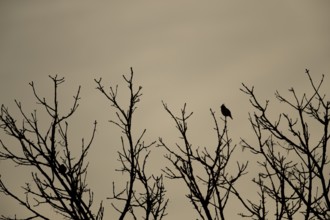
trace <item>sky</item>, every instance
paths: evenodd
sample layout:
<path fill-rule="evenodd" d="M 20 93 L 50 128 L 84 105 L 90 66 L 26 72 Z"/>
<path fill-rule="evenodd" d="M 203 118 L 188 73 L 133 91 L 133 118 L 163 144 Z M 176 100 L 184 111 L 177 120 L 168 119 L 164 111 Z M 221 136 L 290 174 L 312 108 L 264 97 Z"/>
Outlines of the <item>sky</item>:
<path fill-rule="evenodd" d="M 103 198 L 111 195 L 111 181 L 119 182 L 125 179 L 113 170 L 119 167 L 115 152 L 120 148 L 120 133 L 116 127 L 107 121 L 116 117 L 107 100 L 96 90 L 94 79 L 102 78 L 105 86 L 118 85 L 123 94 L 127 88 L 122 78 L 122 74 L 128 74 L 133 67 L 135 88 L 142 86 L 143 95 L 136 114 L 136 136 L 145 128 L 147 129 L 146 139 L 152 141 L 162 137 L 171 144 L 179 141 L 175 125 L 163 108 L 161 101 L 165 102 L 177 114 L 186 102 L 187 108 L 195 113 L 189 123 L 191 139 L 195 146 L 211 145 L 214 138 L 212 119 L 209 111 L 210 107 L 220 115 L 219 107 L 223 102 L 232 112 L 234 120 L 230 122 L 229 127 L 234 143 L 238 145 L 241 137 L 249 138 L 252 134 L 248 120 L 248 112 L 252 111 L 247 97 L 240 91 L 241 82 L 254 87 L 261 100 L 270 99 L 272 103 L 274 114 L 281 112 L 281 105 L 275 101 L 274 94 L 276 90 L 288 95 L 288 88 L 295 87 L 300 92 L 308 91 L 308 80 L 305 73 L 307 67 L 317 82 L 325 74 L 324 91 L 329 93 L 330 49 L 330 1 L 289 0 L 265 1 L 258 0 L 210 1 L 145 1 L 11 1 L 0 1 L 0 102 L 15 112 L 14 99 L 20 100 L 28 111 L 37 107 L 28 83 L 34 81 L 38 90 L 43 96 L 51 98 L 52 92 L 51 82 L 48 75 L 65 77 L 66 82 L 60 86 L 63 108 L 72 101 L 72 97 L 80 84 L 82 89 L 80 106 L 72 122 L 72 139 L 78 143 L 81 138 L 90 136 L 93 120 L 99 122 L 96 139 L 89 155 L 90 165 L 89 180 L 98 201 L 103 199 L 106 210 L 105 217 L 115 215 L 109 201 Z M 183 185 L 168 181 L 169 213 L 168 218 L 192 219 L 197 217 L 185 197 Z M 12 185 L 24 183 L 24 178 L 28 178 L 29 172 L 0 160 L 0 172 Z M 167 163 L 161 150 L 155 149 L 150 160 L 150 170 L 157 173 Z M 0 213 L 11 213 L 14 202 L 1 199 Z M 238 160 L 251 160 L 251 154 L 239 151 Z M 7 138 L 1 131 L 0 138 Z M 123 95 L 122 102 L 127 101 Z"/>

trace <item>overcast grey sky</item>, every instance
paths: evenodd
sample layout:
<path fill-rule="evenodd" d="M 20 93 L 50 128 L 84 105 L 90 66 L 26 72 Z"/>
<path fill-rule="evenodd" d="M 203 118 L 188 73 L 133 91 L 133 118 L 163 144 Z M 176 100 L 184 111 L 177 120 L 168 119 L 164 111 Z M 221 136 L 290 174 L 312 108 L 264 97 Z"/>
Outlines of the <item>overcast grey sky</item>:
<path fill-rule="evenodd" d="M 136 84 L 143 86 L 143 96 L 137 114 L 137 129 L 147 128 L 147 139 L 154 140 L 161 136 L 170 141 L 175 142 L 178 136 L 172 122 L 162 107 L 161 100 L 165 101 L 177 113 L 186 101 L 194 116 L 191 120 L 191 136 L 196 145 L 209 145 L 213 126 L 209 111 L 209 107 L 219 112 L 220 103 L 225 103 L 231 109 L 234 119 L 229 126 L 235 143 L 239 144 L 239 138 L 251 135 L 247 118 L 250 108 L 247 98 L 239 90 L 242 82 L 255 87 L 261 98 L 272 100 L 276 89 L 285 93 L 292 85 L 303 91 L 308 84 L 304 68 L 309 68 L 316 80 L 320 79 L 322 73 L 326 75 L 325 87 L 329 89 L 330 53 L 330 1 L 285 0 L 269 1 L 253 0 L 215 1 L 184 1 L 0 1 L 0 103 L 13 108 L 14 99 L 20 100 L 31 111 L 35 105 L 28 82 L 35 81 L 37 88 L 46 96 L 51 97 L 52 88 L 48 75 L 57 75 L 66 77 L 66 83 L 62 85 L 63 92 L 61 97 L 64 103 L 69 103 L 78 85 L 82 85 L 82 96 L 81 105 L 73 121 L 77 129 L 71 132 L 76 141 L 90 134 L 93 120 L 100 122 L 96 140 L 90 154 L 90 186 L 95 188 L 96 199 L 100 200 L 111 194 L 111 182 L 120 180 L 114 170 L 120 165 L 116 160 L 116 152 L 120 146 L 119 131 L 106 121 L 115 117 L 102 95 L 95 90 L 94 78 L 103 77 L 105 85 L 118 84 L 125 90 L 121 75 L 129 72 L 130 67 L 134 68 Z M 191 219 L 197 216 L 192 210 L 178 184 L 169 183 L 169 219 Z M 0 161 L 0 173 L 15 185 L 22 183 L 16 176 L 24 176 L 27 172 L 21 174 L 10 164 Z M 161 164 L 167 162 L 156 148 L 151 160 L 155 172 L 160 172 Z M 12 203 L 1 197 L 0 214 L 11 212 Z M 114 212 L 109 201 L 105 201 L 106 217 L 112 216 Z M 250 157 L 245 152 L 241 157 L 242 161 Z M 0 133 L 1 138 L 5 135 Z"/>

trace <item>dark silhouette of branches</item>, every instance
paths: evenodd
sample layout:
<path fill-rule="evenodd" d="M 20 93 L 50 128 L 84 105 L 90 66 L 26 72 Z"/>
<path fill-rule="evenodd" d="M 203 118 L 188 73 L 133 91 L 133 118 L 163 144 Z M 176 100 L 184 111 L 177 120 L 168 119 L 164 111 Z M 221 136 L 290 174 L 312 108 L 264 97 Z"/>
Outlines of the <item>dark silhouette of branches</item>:
<path fill-rule="evenodd" d="M 168 178 L 175 180 L 180 180 L 185 184 L 189 191 L 187 197 L 201 218 L 210 220 L 219 219 L 225 219 L 225 208 L 230 197 L 232 188 L 237 181 L 241 177 L 246 173 L 247 163 L 237 163 L 237 171 L 234 175 L 228 172 L 228 165 L 236 146 L 232 146 L 232 141 L 228 136 L 227 117 L 225 117 L 223 129 L 220 130 L 218 121 L 215 113 L 211 108 L 210 111 L 214 121 L 217 140 L 216 146 L 214 152 L 209 151 L 213 148 L 198 148 L 194 150 L 192 143 L 190 143 L 187 132 L 188 128 L 188 119 L 192 116 L 193 112 L 187 113 L 185 104 L 179 117 L 175 116 L 165 103 L 162 103 L 165 109 L 174 121 L 182 140 L 182 144 L 176 144 L 176 147 L 168 146 L 160 137 L 158 145 L 164 147 L 167 151 L 166 157 L 173 167 L 165 167 L 164 172 Z"/>
<path fill-rule="evenodd" d="M 113 182 L 111 199 L 113 208 L 119 212 L 119 219 L 147 219 L 160 220 L 166 216 L 168 201 L 165 196 L 164 177 L 182 183 L 188 191 L 186 196 L 202 220 L 225 220 L 229 199 L 233 198 L 243 205 L 244 211 L 237 214 L 244 218 L 259 220 L 273 219 L 280 220 L 287 219 L 330 220 L 330 164 L 328 151 L 330 111 L 330 102 L 321 91 L 324 75 L 319 82 L 315 82 L 307 69 L 306 72 L 312 93 L 299 95 L 294 88 L 289 89 L 292 98 L 287 98 L 276 91 L 275 96 L 278 101 L 290 109 L 287 113 L 277 113 L 277 119 L 273 119 L 274 110 L 270 108 L 269 101 L 261 102 L 252 88 L 243 84 L 241 91 L 247 95 L 254 110 L 248 117 L 256 141 L 254 143 L 241 138 L 242 147 L 253 154 L 260 169 L 257 175 L 252 180 L 257 189 L 257 199 L 250 199 L 243 197 L 237 183 L 247 172 L 248 162 L 232 162 L 236 147 L 230 138 L 227 119 L 232 118 L 229 110 L 223 106 L 220 111 L 224 116 L 219 123 L 218 114 L 210 108 L 216 139 L 214 146 L 196 147 L 192 144 L 188 134 L 188 121 L 194 112 L 187 112 L 186 103 L 177 117 L 163 101 L 163 107 L 173 121 L 179 133 L 180 141 L 173 146 L 160 138 L 156 146 L 156 141 L 146 144 L 145 140 L 146 128 L 138 134 L 134 133 L 132 127 L 136 109 L 142 95 L 142 87 L 134 88 L 133 83 L 133 68 L 129 76 L 122 77 L 128 88 L 128 106 L 119 103 L 118 86 L 110 87 L 108 91 L 104 89 L 101 78 L 95 81 L 98 89 L 107 99 L 116 113 L 116 119 L 109 121 L 118 127 L 122 133 L 121 139 L 121 147 L 118 151 L 118 160 L 120 164 L 118 171 L 126 175 L 127 179 L 125 186 L 118 189 L 118 185 Z M 80 97 L 80 86 L 75 94 L 70 109 L 63 109 L 59 97 L 59 86 L 64 82 L 64 78 L 50 76 L 53 87 L 52 99 L 43 98 L 37 91 L 33 82 L 29 83 L 35 98 L 46 116 L 40 117 L 40 109 L 28 114 L 20 102 L 15 100 L 19 115 L 15 114 L 2 104 L 0 111 L 0 128 L 11 141 L 0 140 L 0 159 L 31 170 L 31 181 L 24 180 L 21 193 L 11 187 L 0 175 L 0 192 L 17 202 L 27 210 L 27 217 L 13 217 L 1 215 L 0 219 L 50 219 L 55 212 L 64 219 L 85 220 L 102 220 L 104 209 L 101 201 L 95 212 L 94 207 L 93 193 L 86 183 L 88 166 L 87 157 L 96 133 L 96 121 L 91 132 L 91 137 L 86 141 L 82 139 L 80 152 L 73 151 L 73 140 L 69 135 L 69 124 L 71 117 L 78 109 Z M 162 169 L 164 175 L 156 176 L 147 172 L 151 151 L 157 146 L 163 148 L 166 152 L 165 157 L 169 163 Z M 46 213 L 44 207 L 51 207 L 54 213 Z"/>
<path fill-rule="evenodd" d="M 268 100 L 264 105 L 259 101 L 254 91 L 254 87 L 250 88 L 243 84 L 242 91 L 250 97 L 250 101 L 255 111 L 249 118 L 251 124 L 255 135 L 257 139 L 257 145 L 249 143 L 242 138 L 242 145 L 254 154 L 263 158 L 258 164 L 264 169 L 259 175 L 258 179 L 253 181 L 259 186 L 260 192 L 260 202 L 257 203 L 240 198 L 249 213 L 240 215 L 255 219 L 267 219 L 266 214 L 275 207 L 275 219 L 295 219 L 295 216 L 304 216 L 303 219 L 318 219 L 323 220 L 330 219 L 330 206 L 329 191 L 330 187 L 329 162 L 328 154 L 327 150 L 329 138 L 330 102 L 326 100 L 325 94 L 320 94 L 320 89 L 323 84 L 324 75 L 318 84 L 313 80 L 308 70 L 306 72 L 313 92 L 309 95 L 305 93 L 299 96 L 293 88 L 289 89 L 294 101 L 291 101 L 283 96 L 278 92 L 275 93 L 277 100 L 289 106 L 293 112 L 289 114 L 281 113 L 276 121 L 271 120 L 269 115 Z M 266 198 L 268 202 L 266 205 Z"/>
<path fill-rule="evenodd" d="M 118 86 L 110 88 L 109 92 L 105 91 L 100 79 L 95 81 L 97 85 L 97 89 L 108 99 L 111 105 L 116 111 L 117 120 L 111 122 L 120 128 L 124 135 L 121 138 L 122 147 L 121 151 L 118 151 L 119 160 L 121 163 L 121 168 L 117 170 L 123 173 L 129 173 L 129 178 L 126 187 L 118 192 L 117 191 L 113 182 L 113 195 L 110 199 L 117 201 L 121 201 L 125 204 L 121 210 L 116 204 L 112 203 L 113 207 L 120 213 L 120 220 L 124 219 L 129 212 L 134 219 L 138 219 L 135 209 L 139 208 L 144 210 L 144 219 L 162 219 L 166 214 L 166 209 L 168 201 L 165 197 L 165 189 L 163 181 L 163 176 L 146 175 L 147 160 L 150 154 L 150 148 L 156 143 L 145 144 L 143 139 L 146 132 L 145 128 L 135 141 L 132 131 L 133 114 L 137 108 L 137 104 L 140 100 L 142 87 L 141 86 L 135 91 L 133 87 L 133 70 L 131 67 L 131 72 L 129 77 L 123 76 L 124 80 L 128 84 L 129 92 L 129 107 L 126 109 L 119 104 L 117 99 L 118 91 Z M 142 186 L 144 192 L 140 192 L 137 189 L 138 184 Z"/>
<path fill-rule="evenodd" d="M 47 205 L 53 208 L 55 212 L 61 215 L 65 218 L 74 219 L 85 219 L 100 220 L 103 216 L 103 207 L 101 203 L 97 213 L 92 213 L 93 194 L 86 184 L 87 169 L 88 165 L 85 161 L 89 150 L 93 141 L 96 129 L 96 121 L 95 123 L 90 140 L 86 143 L 83 138 L 80 155 L 71 155 L 71 143 L 68 134 L 69 125 L 68 120 L 76 111 L 79 105 L 80 86 L 75 96 L 71 107 L 66 114 L 60 114 L 60 108 L 58 96 L 58 86 L 64 82 L 64 78 L 54 77 L 50 76 L 54 87 L 54 99 L 51 101 L 41 97 L 37 92 L 33 82 L 30 83 L 35 97 L 40 105 L 43 107 L 51 121 L 45 133 L 40 127 L 46 125 L 38 118 L 36 110 L 30 114 L 26 113 L 21 103 L 15 100 L 17 106 L 22 117 L 22 122 L 18 122 L 15 116 L 10 113 L 9 109 L 2 105 L 0 116 L 0 128 L 17 143 L 8 145 L 1 140 L 0 143 L 0 160 L 12 160 L 16 165 L 30 167 L 34 170 L 31 173 L 32 179 L 32 183 L 27 183 L 22 187 L 24 191 L 24 196 L 18 195 L 0 179 L 0 192 L 12 198 L 27 209 L 31 214 L 31 216 L 23 219 L 50 219 L 46 214 L 42 214 L 40 208 Z M 0 219 L 18 219 L 4 216 Z"/>

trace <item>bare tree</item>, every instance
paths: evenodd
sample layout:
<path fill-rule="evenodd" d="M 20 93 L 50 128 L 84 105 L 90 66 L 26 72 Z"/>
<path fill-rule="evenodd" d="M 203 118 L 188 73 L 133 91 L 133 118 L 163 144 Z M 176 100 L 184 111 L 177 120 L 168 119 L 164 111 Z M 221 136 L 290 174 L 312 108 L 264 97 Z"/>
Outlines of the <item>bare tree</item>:
<path fill-rule="evenodd" d="M 241 216 L 256 219 L 267 219 L 268 214 L 276 207 L 274 213 L 275 219 L 292 219 L 303 216 L 304 217 L 299 219 L 318 219 L 323 220 L 330 219 L 330 203 L 329 194 L 330 184 L 328 143 L 330 136 L 329 132 L 330 108 L 330 101 L 326 100 L 326 96 L 320 92 L 324 77 L 324 75 L 318 84 L 314 82 L 308 70 L 306 71 L 313 93 L 309 95 L 305 93 L 299 96 L 293 88 L 289 89 L 294 101 L 291 101 L 283 96 L 278 92 L 274 93 L 277 99 L 291 108 L 292 114 L 279 113 L 279 117 L 276 121 L 272 121 L 269 115 L 268 100 L 264 105 L 259 101 L 254 91 L 254 87 L 250 88 L 243 84 L 242 91 L 250 97 L 250 101 L 255 111 L 249 118 L 251 124 L 256 138 L 257 138 L 257 144 L 252 144 L 243 139 L 242 140 L 243 147 L 249 149 L 252 153 L 261 158 L 259 162 L 262 170 L 258 177 L 253 181 L 259 186 L 260 192 L 260 201 L 256 202 L 248 201 L 240 197 L 241 201 L 247 209 L 247 213 L 241 213 Z"/>
<path fill-rule="evenodd" d="M 164 147 L 167 151 L 166 157 L 172 166 L 170 167 L 165 167 L 164 172 L 168 178 L 175 180 L 177 179 L 182 181 L 189 191 L 187 197 L 201 218 L 210 220 L 219 219 L 225 219 L 225 208 L 230 197 L 232 188 L 237 181 L 246 173 L 247 163 L 237 163 L 237 173 L 231 174 L 228 170 L 231 157 L 237 145 L 233 146 L 232 141 L 228 136 L 227 117 L 225 117 L 222 130 L 220 129 L 216 114 L 211 108 L 210 110 L 215 126 L 214 130 L 218 140 L 215 144 L 215 152 L 210 152 L 211 147 L 207 147 L 194 149 L 193 145 L 189 140 L 187 132 L 188 128 L 188 119 L 192 116 L 193 112 L 187 113 L 185 104 L 179 117 L 174 115 L 165 103 L 162 103 L 165 109 L 174 121 L 183 143 L 177 143 L 175 147 L 167 145 L 160 137 L 160 146 Z"/>
<path fill-rule="evenodd" d="M 81 151 L 80 155 L 72 155 L 71 150 L 71 140 L 68 135 L 69 124 L 68 120 L 76 111 L 79 105 L 80 86 L 78 89 L 73 101 L 72 106 L 66 114 L 61 115 L 62 109 L 60 109 L 58 94 L 58 86 L 64 82 L 64 78 L 50 77 L 54 87 L 54 99 L 50 101 L 42 97 L 37 93 L 33 82 L 30 83 L 35 97 L 40 105 L 42 106 L 50 119 L 50 123 L 48 126 L 38 120 L 36 109 L 32 114 L 27 114 L 24 110 L 21 103 L 15 100 L 17 106 L 22 117 L 22 122 L 18 122 L 8 109 L 3 105 L 1 106 L 0 121 L 0 128 L 16 142 L 14 146 L 11 142 L 10 146 L 6 144 L 1 140 L 0 159 L 13 161 L 16 165 L 20 166 L 31 167 L 32 184 L 27 182 L 22 187 L 24 191 L 24 195 L 19 195 L 7 186 L 4 181 L 0 178 L 0 192 L 12 198 L 30 212 L 31 216 L 22 219 L 50 219 L 49 215 L 41 211 L 42 206 L 50 206 L 59 214 L 65 218 L 76 219 L 85 219 L 100 220 L 103 216 L 103 207 L 101 202 L 97 213 L 93 213 L 92 209 L 93 199 L 93 192 L 87 187 L 86 180 L 88 163 L 86 163 L 86 158 L 94 137 L 96 129 L 96 121 L 90 139 L 87 143 L 82 139 Z M 6 217 L 2 215 L 0 219 L 17 219 L 16 216 L 14 218 Z M 42 126 L 46 126 L 46 132 L 42 132 Z"/>
<path fill-rule="evenodd" d="M 130 78 L 123 75 L 124 80 L 128 85 L 130 95 L 128 108 L 126 109 L 119 104 L 117 99 L 118 91 L 118 85 L 114 88 L 110 86 L 109 92 L 105 91 L 100 79 L 95 81 L 97 85 L 97 89 L 108 99 L 111 105 L 116 111 L 117 120 L 115 121 L 111 120 L 111 122 L 120 128 L 124 135 L 121 137 L 122 149 L 118 153 L 119 160 L 121 164 L 121 168 L 117 170 L 123 173 L 127 173 L 129 176 L 126 186 L 118 192 L 115 187 L 115 183 L 113 183 L 113 196 L 109 198 L 118 202 L 121 201 L 125 204 L 122 209 L 118 207 L 118 204 L 112 203 L 113 207 L 120 213 L 120 220 L 124 219 L 129 213 L 134 219 L 138 219 L 136 209 L 140 209 L 144 210 L 144 214 L 142 217 L 145 219 L 162 219 L 166 214 L 166 209 L 168 201 L 165 197 L 165 189 L 163 181 L 163 176 L 148 175 L 146 172 L 147 160 L 150 154 L 150 148 L 155 145 L 155 141 L 149 144 L 144 143 L 143 138 L 146 132 L 146 129 L 143 130 L 136 140 L 135 139 L 132 131 L 133 115 L 137 108 L 137 104 L 140 100 L 142 87 L 141 86 L 135 91 L 133 87 L 133 69 L 131 68 Z M 142 186 L 142 192 L 138 190 L 138 186 Z"/>
<path fill-rule="evenodd" d="M 194 112 L 187 112 L 185 104 L 181 110 L 180 115 L 176 116 L 163 101 L 163 106 L 179 131 L 181 142 L 171 146 L 160 138 L 158 146 L 166 150 L 165 157 L 170 163 L 162 170 L 167 178 L 181 181 L 188 190 L 187 197 L 201 219 L 225 219 L 229 199 L 235 197 L 245 207 L 245 211 L 238 214 L 242 217 L 261 220 L 272 219 L 280 220 L 302 218 L 308 220 L 330 220 L 330 183 L 328 143 L 329 139 L 330 102 L 321 91 L 324 75 L 318 84 L 312 78 L 308 70 L 305 70 L 313 93 L 298 95 L 293 87 L 289 90 L 293 98 L 289 99 L 276 92 L 276 99 L 291 109 L 290 113 L 280 113 L 277 119 L 273 121 L 268 100 L 264 103 L 260 102 L 254 90 L 243 84 L 241 91 L 248 95 L 254 112 L 248 116 L 256 139 L 255 145 L 242 138 L 242 146 L 256 156 L 260 171 L 252 181 L 257 185 L 259 198 L 256 202 L 243 197 L 238 189 L 237 183 L 247 172 L 247 163 L 236 162 L 237 169 L 233 173 L 231 165 L 236 147 L 229 136 L 228 122 L 229 112 L 223 112 L 225 117 L 221 119 L 221 127 L 216 112 L 210 109 L 217 141 L 213 147 L 194 147 L 188 136 L 188 121 Z M 72 150 L 72 140 L 69 136 L 69 119 L 76 111 L 79 105 L 80 91 L 79 87 L 69 110 L 62 109 L 59 103 L 58 90 L 60 84 L 64 83 L 64 78 L 50 77 L 54 87 L 53 99 L 49 100 L 40 96 L 37 92 L 33 82 L 29 83 L 35 98 L 48 117 L 48 124 L 37 114 L 37 110 L 27 114 L 21 103 L 15 100 L 20 114 L 16 117 L 2 104 L 0 111 L 0 127 L 11 140 L 10 144 L 0 139 L 0 159 L 13 162 L 18 166 L 31 168 L 32 183 L 26 181 L 21 194 L 10 188 L 0 176 L 0 192 L 8 196 L 24 207 L 29 213 L 28 217 L 20 218 L 1 215 L 0 219 L 50 219 L 52 214 L 43 212 L 43 207 L 50 207 L 64 218 L 78 220 L 83 219 L 102 220 L 104 209 L 101 202 L 95 213 L 93 209 L 93 192 L 88 188 L 86 180 L 88 164 L 86 160 L 96 132 L 96 121 L 92 130 L 90 139 L 86 142 L 82 139 L 80 154 Z M 128 108 L 118 102 L 118 86 L 110 88 L 107 93 L 102 84 L 102 79 L 96 80 L 97 88 L 107 99 L 116 112 L 116 120 L 110 120 L 122 131 L 121 148 L 118 152 L 118 158 L 121 166 L 117 171 L 127 174 L 126 186 L 118 190 L 117 184 L 113 183 L 112 205 L 120 214 L 119 219 L 162 219 L 167 215 L 166 210 L 168 201 L 162 175 L 158 176 L 148 174 L 147 168 L 152 149 L 156 146 L 156 140 L 146 145 L 144 141 L 146 129 L 136 136 L 132 129 L 134 114 L 140 101 L 142 87 L 133 88 L 133 68 L 129 76 L 123 76 L 128 87 L 129 95 Z"/>

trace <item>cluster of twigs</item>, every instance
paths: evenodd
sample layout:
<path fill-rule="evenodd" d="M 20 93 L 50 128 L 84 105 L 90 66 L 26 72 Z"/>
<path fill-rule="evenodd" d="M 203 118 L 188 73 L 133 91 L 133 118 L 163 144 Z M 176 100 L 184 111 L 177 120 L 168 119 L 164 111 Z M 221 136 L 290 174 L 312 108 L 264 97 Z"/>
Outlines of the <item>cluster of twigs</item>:
<path fill-rule="evenodd" d="M 326 101 L 325 96 L 320 93 L 320 89 L 323 82 L 324 75 L 318 84 L 315 84 L 308 70 L 306 71 L 313 93 L 309 96 L 304 93 L 300 98 L 293 88 L 289 90 L 293 97 L 293 101 L 290 101 L 278 92 L 274 93 L 277 99 L 291 107 L 293 114 L 289 114 L 281 113 L 276 121 L 272 121 L 269 116 L 268 101 L 264 104 L 260 103 L 255 95 L 254 88 L 249 88 L 244 84 L 241 90 L 249 96 L 252 105 L 256 111 L 249 118 L 252 128 L 257 139 L 257 144 L 251 144 L 243 139 L 242 144 L 254 154 L 262 157 L 258 164 L 264 169 L 254 181 L 259 186 L 260 192 L 260 201 L 256 203 L 251 201 L 247 202 L 241 198 L 241 200 L 247 209 L 249 214 L 241 214 L 241 216 L 257 219 L 266 219 L 269 213 L 272 212 L 276 219 L 293 219 L 297 216 L 302 215 L 304 219 L 330 219 L 330 205 L 329 192 L 330 188 L 329 161 L 327 151 L 328 143 L 330 136 L 329 131 L 330 111 L 330 101 Z M 311 131 L 311 129 L 319 129 L 319 131 Z M 311 127 L 318 123 L 318 127 Z"/>
<path fill-rule="evenodd" d="M 115 121 L 111 120 L 112 123 L 119 127 L 124 135 L 121 139 L 122 146 L 121 151 L 118 151 L 118 155 L 121 167 L 118 171 L 129 174 L 126 186 L 117 193 L 114 182 L 113 185 L 113 196 L 109 198 L 118 202 L 121 201 L 125 204 L 123 208 L 118 208 L 115 203 L 112 203 L 113 207 L 120 213 L 120 220 L 124 219 L 130 213 L 134 219 L 138 219 L 136 213 L 136 209 L 144 209 L 144 219 L 162 219 L 166 214 L 166 208 L 169 200 L 165 198 L 165 192 L 166 192 L 163 181 L 163 176 L 147 175 L 146 170 L 147 160 L 151 152 L 150 149 L 155 143 L 155 141 L 149 144 L 144 143 L 143 138 L 146 132 L 145 128 L 135 142 L 132 130 L 132 125 L 133 115 L 137 107 L 136 106 L 140 100 L 142 87 L 140 86 L 135 92 L 133 86 L 133 71 L 132 67 L 130 77 L 122 76 L 128 85 L 129 91 L 129 105 L 127 110 L 119 104 L 117 99 L 118 91 L 118 86 L 114 88 L 110 86 L 109 92 L 105 91 L 101 83 L 101 79 L 95 81 L 97 84 L 97 89 L 107 98 L 111 105 L 116 111 L 117 120 Z M 138 184 L 142 184 L 143 191 L 142 192 L 137 189 Z"/>
<path fill-rule="evenodd" d="M 38 119 L 36 110 L 29 115 L 24 111 L 20 102 L 15 101 L 23 119 L 21 123 L 17 122 L 15 118 L 4 105 L 1 106 L 0 121 L 0 127 L 6 134 L 10 136 L 16 141 L 16 148 L 9 147 L 1 141 L 0 160 L 10 160 L 21 166 L 25 166 L 34 167 L 31 173 L 32 179 L 32 184 L 28 183 L 22 186 L 25 196 L 19 196 L 0 179 L 0 191 L 14 199 L 32 213 L 27 219 L 41 218 L 42 219 L 50 219 L 39 209 L 44 205 L 49 205 L 58 213 L 62 215 L 66 218 L 77 219 L 102 219 L 103 213 L 103 207 L 101 202 L 98 212 L 94 214 L 91 209 L 93 201 L 93 194 L 87 186 L 86 180 L 87 172 L 86 156 L 94 138 L 96 127 L 96 122 L 95 122 L 90 141 L 86 144 L 82 140 L 81 154 L 77 156 L 71 155 L 71 147 L 68 132 L 69 125 L 67 119 L 75 113 L 79 105 L 80 86 L 74 98 L 73 104 L 68 113 L 64 115 L 60 115 L 58 96 L 58 86 L 64 82 L 64 78 L 55 77 L 51 77 L 54 87 L 54 100 L 50 101 L 40 97 L 37 92 L 33 82 L 30 83 L 35 97 L 40 105 L 44 108 L 51 121 L 46 132 L 43 133 L 41 128 L 44 124 L 40 125 Z M 1 219 L 11 219 L 13 218 L 2 216 Z"/>
<path fill-rule="evenodd" d="M 225 117 L 223 129 L 220 130 L 216 114 L 211 108 L 210 111 L 214 122 L 217 139 L 214 152 L 210 152 L 211 147 L 205 147 L 201 150 L 200 148 L 195 149 L 189 140 L 187 132 L 188 128 L 187 120 L 191 117 L 193 113 L 186 113 L 186 103 L 181 110 L 181 114 L 178 118 L 174 115 L 165 103 L 162 103 L 165 109 L 174 121 L 183 143 L 175 145 L 175 147 L 167 145 L 161 138 L 159 139 L 160 145 L 166 149 L 168 153 L 165 156 L 173 167 L 166 166 L 163 170 L 167 177 L 174 180 L 181 180 L 185 185 L 189 192 L 186 196 L 192 204 L 194 208 L 202 219 L 225 219 L 224 211 L 231 193 L 231 190 L 235 183 L 246 173 L 247 163 L 237 163 L 237 172 L 232 175 L 228 168 L 231 157 L 236 147 L 232 145 L 232 141 L 228 136 L 227 117 Z M 202 172 L 198 169 L 202 168 Z"/>

